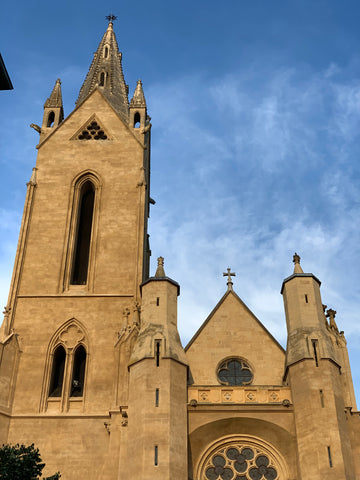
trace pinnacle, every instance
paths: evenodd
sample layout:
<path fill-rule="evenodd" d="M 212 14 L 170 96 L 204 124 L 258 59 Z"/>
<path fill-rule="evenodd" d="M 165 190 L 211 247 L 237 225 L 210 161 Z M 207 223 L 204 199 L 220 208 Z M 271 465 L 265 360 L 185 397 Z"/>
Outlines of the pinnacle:
<path fill-rule="evenodd" d="M 300 261 L 301 257 L 295 252 L 294 257 L 293 255 L 294 270 L 294 274 L 304 273 L 300 264 Z"/>
<path fill-rule="evenodd" d="M 60 79 L 57 79 L 54 87 L 51 93 L 49 98 L 45 101 L 44 108 L 48 108 L 63 107 L 62 98 L 61 86 L 61 82 Z"/>
<path fill-rule="evenodd" d="M 130 103 L 130 107 L 145 107 L 146 109 L 146 102 L 144 94 L 141 80 L 139 79 L 137 82 L 137 87 L 136 85 L 135 91 Z"/>
<path fill-rule="evenodd" d="M 166 277 L 164 269 L 164 258 L 160 256 L 157 260 L 158 262 L 157 271 L 156 269 L 155 277 L 158 278 L 164 278 Z"/>

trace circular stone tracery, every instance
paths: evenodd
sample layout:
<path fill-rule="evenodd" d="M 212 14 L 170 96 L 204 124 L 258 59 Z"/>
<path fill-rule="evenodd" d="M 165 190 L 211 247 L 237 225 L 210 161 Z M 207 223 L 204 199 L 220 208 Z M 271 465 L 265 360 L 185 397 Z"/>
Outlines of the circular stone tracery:
<path fill-rule="evenodd" d="M 242 385 L 247 385 L 251 383 L 253 379 L 253 374 L 247 362 L 242 359 L 238 358 L 232 358 L 222 361 L 220 364 L 217 371 L 217 375 L 220 383 L 231 386 Z"/>
<path fill-rule="evenodd" d="M 237 443 L 232 445 L 218 448 L 211 456 L 206 463 L 202 480 L 279 480 L 278 467 L 272 458 L 258 446 Z"/>

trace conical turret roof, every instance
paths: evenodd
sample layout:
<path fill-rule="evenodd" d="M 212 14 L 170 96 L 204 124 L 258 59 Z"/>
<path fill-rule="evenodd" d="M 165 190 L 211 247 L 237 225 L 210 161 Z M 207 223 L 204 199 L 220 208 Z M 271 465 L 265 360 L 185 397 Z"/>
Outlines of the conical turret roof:
<path fill-rule="evenodd" d="M 145 107 L 146 109 L 146 103 L 144 94 L 141 80 L 140 79 L 137 81 L 137 85 L 133 96 L 130 103 L 130 107 Z"/>
<path fill-rule="evenodd" d="M 51 93 L 49 98 L 45 101 L 44 108 L 50 108 L 63 107 L 62 96 L 61 87 L 61 83 L 60 79 L 57 79 L 54 87 Z"/>
<path fill-rule="evenodd" d="M 128 88 L 125 82 L 121 63 L 122 55 L 119 50 L 113 27 L 112 21 L 110 21 L 107 29 L 96 51 L 88 73 L 82 86 L 77 100 L 75 105 L 80 105 L 89 95 L 95 88 L 99 88 L 100 90 L 117 112 L 121 114 L 127 121 L 128 117 Z"/>

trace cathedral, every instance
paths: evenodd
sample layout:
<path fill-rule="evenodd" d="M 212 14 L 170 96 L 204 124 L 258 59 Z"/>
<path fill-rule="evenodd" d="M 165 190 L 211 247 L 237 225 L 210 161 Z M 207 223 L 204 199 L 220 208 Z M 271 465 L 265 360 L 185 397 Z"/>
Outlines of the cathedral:
<path fill-rule="evenodd" d="M 122 58 L 113 29 L 113 17 L 109 15 L 109 24 L 100 42 L 72 112 L 64 119 L 60 79 L 45 102 L 42 126 L 32 125 L 39 134 L 37 162 L 29 179 L 12 280 L 0 334 L 0 443 L 36 444 L 46 465 L 45 476 L 60 470 L 63 480 L 360 480 L 360 416 L 356 404 L 344 332 L 338 330 L 334 311 L 322 304 L 319 279 L 313 273 L 305 273 L 296 252 L 282 287 L 288 337 L 286 351 L 234 292 L 231 269 L 227 273 L 227 290 L 222 298 L 214 301 L 214 309 L 185 348 L 181 343 L 177 327 L 177 301 L 181 286 L 165 273 L 164 259 L 159 257 L 156 272 L 149 272 L 148 216 L 153 201 L 150 195 L 150 148 L 151 126 L 142 84 L 139 79 L 130 102 L 122 67 Z"/>

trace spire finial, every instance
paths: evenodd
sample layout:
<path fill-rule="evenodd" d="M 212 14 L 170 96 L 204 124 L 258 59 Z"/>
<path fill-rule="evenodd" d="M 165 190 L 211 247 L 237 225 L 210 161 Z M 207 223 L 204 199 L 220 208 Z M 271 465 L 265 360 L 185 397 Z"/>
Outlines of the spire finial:
<path fill-rule="evenodd" d="M 294 270 L 294 274 L 299 273 L 304 273 L 301 266 L 300 265 L 300 261 L 301 257 L 295 252 L 295 254 L 293 256 Z"/>
<path fill-rule="evenodd" d="M 160 256 L 157 260 L 158 262 L 157 271 L 156 269 L 155 277 L 158 278 L 164 278 L 166 277 L 164 269 L 164 258 Z"/>
<path fill-rule="evenodd" d="M 112 25 L 113 21 L 115 21 L 117 18 L 118 17 L 113 14 L 111 13 L 105 17 L 109 22 L 109 24 L 111 23 Z"/>
<path fill-rule="evenodd" d="M 228 291 L 233 290 L 233 283 L 231 277 L 236 275 L 235 273 L 231 272 L 231 268 L 227 268 L 227 272 L 222 274 L 224 275 L 222 276 L 226 276 L 228 277 L 227 280 Z"/>

